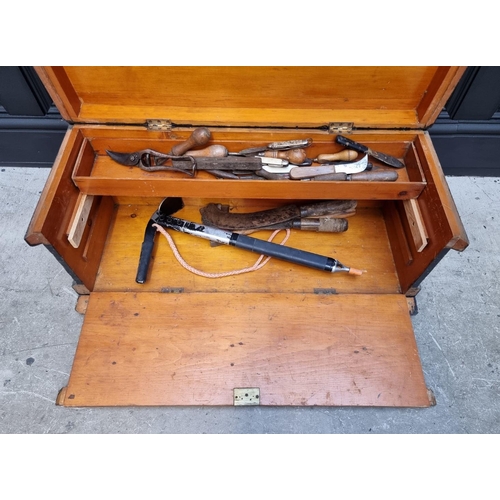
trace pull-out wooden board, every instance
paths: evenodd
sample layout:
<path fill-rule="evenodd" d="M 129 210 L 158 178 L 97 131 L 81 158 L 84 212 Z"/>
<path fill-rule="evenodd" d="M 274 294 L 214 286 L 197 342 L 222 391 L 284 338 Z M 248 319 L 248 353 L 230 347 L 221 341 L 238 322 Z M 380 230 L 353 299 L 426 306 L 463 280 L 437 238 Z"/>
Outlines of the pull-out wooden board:
<path fill-rule="evenodd" d="M 207 405 L 233 405 L 233 388 L 259 388 L 261 405 L 388 406 L 424 407 L 430 405 L 405 296 L 397 294 L 368 294 L 316 295 L 312 293 L 218 293 L 92 292 L 90 298 L 68 386 L 59 399 L 59 403 L 68 406 Z"/>

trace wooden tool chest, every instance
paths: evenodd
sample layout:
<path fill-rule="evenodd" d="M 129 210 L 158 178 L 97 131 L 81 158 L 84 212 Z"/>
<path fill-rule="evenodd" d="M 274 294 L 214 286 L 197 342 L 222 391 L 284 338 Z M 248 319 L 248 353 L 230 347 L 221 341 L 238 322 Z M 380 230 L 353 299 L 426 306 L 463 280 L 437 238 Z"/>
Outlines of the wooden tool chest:
<path fill-rule="evenodd" d="M 443 67 L 41 67 L 37 71 L 64 118 L 71 123 L 25 236 L 29 245 L 46 244 L 90 293 L 80 338 L 68 384 L 59 394 L 58 403 L 67 406 L 170 405 L 340 405 L 425 407 L 432 404 L 421 367 L 407 301 L 417 293 L 420 283 L 449 249 L 463 251 L 469 243 L 426 128 L 432 124 L 466 68 Z M 200 208 L 210 202 L 229 204 L 233 212 L 249 212 L 287 204 L 331 200 L 358 200 L 347 231 L 338 234 L 292 230 L 287 245 L 334 258 L 366 272 L 359 276 L 327 273 L 272 259 L 261 271 L 216 279 L 197 276 L 179 265 L 165 239 L 158 234 L 146 284 L 137 284 L 135 277 L 146 224 L 164 197 L 182 197 L 185 206 L 177 216 L 200 223 Z M 117 164 L 107 156 L 106 150 L 130 152 L 147 148 L 167 152 L 201 126 L 211 129 L 211 144 L 221 144 L 234 152 L 272 142 L 311 138 L 308 157 L 341 151 L 334 138 L 340 133 L 371 148 L 401 159 L 405 165 L 396 182 L 375 182 L 218 179 L 204 171 L 191 178 L 179 172 L 149 172 Z M 251 266 L 258 256 L 232 247 L 216 246 L 183 233 L 171 234 L 187 263 L 212 273 Z M 268 231 L 254 235 L 267 240 Z"/>

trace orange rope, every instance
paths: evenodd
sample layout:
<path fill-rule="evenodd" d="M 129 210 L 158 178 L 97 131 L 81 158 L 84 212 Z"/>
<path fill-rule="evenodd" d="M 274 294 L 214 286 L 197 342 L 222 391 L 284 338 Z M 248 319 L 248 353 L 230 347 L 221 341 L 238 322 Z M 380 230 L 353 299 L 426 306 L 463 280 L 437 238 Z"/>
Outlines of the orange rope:
<path fill-rule="evenodd" d="M 157 231 L 164 235 L 168 242 L 178 262 L 186 269 L 195 274 L 208 278 L 218 278 L 236 275 L 255 271 L 262 268 L 272 257 L 261 255 L 257 260 L 253 266 L 238 270 L 219 273 L 208 273 L 197 269 L 188 264 L 181 256 L 170 234 L 162 227 L 157 224 L 153 224 Z M 283 240 L 279 244 L 284 246 L 290 235 L 290 230 L 286 228 L 286 234 Z M 270 243 L 281 230 L 275 230 L 268 239 Z"/>

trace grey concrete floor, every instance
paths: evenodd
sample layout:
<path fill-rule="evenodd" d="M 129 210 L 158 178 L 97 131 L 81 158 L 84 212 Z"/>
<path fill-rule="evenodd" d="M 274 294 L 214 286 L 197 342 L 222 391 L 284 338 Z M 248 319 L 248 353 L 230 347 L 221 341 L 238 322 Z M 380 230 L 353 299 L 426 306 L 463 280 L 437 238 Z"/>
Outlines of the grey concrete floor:
<path fill-rule="evenodd" d="M 500 431 L 500 178 L 448 177 L 450 187 L 470 239 L 470 245 L 464 253 L 450 252 L 424 281 L 418 300 L 419 313 L 412 318 L 427 385 L 436 395 L 437 405 L 427 409 L 291 407 L 287 408 L 253 407 L 241 408 L 183 407 L 71 409 L 55 406 L 57 392 L 67 383 L 83 318 L 74 309 L 77 297 L 70 277 L 43 246 L 29 247 L 23 238 L 50 169 L 4 168 L 0 171 L 0 328 L 0 434 L 116 433 L 225 434 L 275 433 L 370 434 L 492 434 Z"/>

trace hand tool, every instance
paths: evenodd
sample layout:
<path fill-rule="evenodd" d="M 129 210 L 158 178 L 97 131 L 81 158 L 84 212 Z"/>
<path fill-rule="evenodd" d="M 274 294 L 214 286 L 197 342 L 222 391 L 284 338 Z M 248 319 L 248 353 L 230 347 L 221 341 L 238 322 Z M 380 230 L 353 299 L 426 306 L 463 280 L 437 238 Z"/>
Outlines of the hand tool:
<path fill-rule="evenodd" d="M 286 173 L 271 173 L 263 169 L 260 170 L 253 173 L 261 180 L 263 179 L 272 180 L 290 180 L 289 174 L 285 172 Z"/>
<path fill-rule="evenodd" d="M 214 175 L 225 177 L 238 178 L 238 176 L 221 175 L 220 172 L 225 171 L 257 171 L 262 170 L 274 173 L 286 174 L 292 168 L 287 160 L 276 158 L 270 158 L 258 156 L 240 156 L 208 157 L 202 156 L 196 157 L 191 155 L 179 156 L 163 153 L 150 149 L 146 149 L 132 153 L 123 153 L 107 151 L 108 155 L 115 161 L 125 166 L 136 166 L 148 172 L 165 171 L 178 171 L 194 177 L 197 171 L 202 170 L 213 171 Z M 163 165 L 167 160 L 171 160 L 172 166 Z"/>
<path fill-rule="evenodd" d="M 382 162 L 390 166 L 397 168 L 403 168 L 404 164 L 400 161 L 394 157 L 386 154 L 375 151 L 362 144 L 356 142 L 341 135 L 336 136 L 336 142 L 348 148 L 352 149 L 361 153 L 365 153 Z"/>
<path fill-rule="evenodd" d="M 295 165 L 290 165 L 288 160 L 276 158 L 270 158 L 258 156 L 229 156 L 220 158 L 214 157 L 205 157 L 195 158 L 195 169 L 211 171 L 216 175 L 221 171 L 226 171 L 239 172 L 245 175 L 249 173 L 240 171 L 258 171 L 263 170 L 270 173 L 287 174 Z M 182 171 L 184 165 L 187 157 L 177 157 L 171 161 L 176 170 Z"/>
<path fill-rule="evenodd" d="M 314 159 L 314 162 L 321 163 L 328 163 L 336 161 L 352 161 L 356 159 L 358 155 L 357 151 L 346 149 L 340 152 L 332 154 L 322 154 L 318 155 L 318 157 Z"/>
<path fill-rule="evenodd" d="M 183 198 L 169 197 L 163 200 L 148 222 L 145 233 L 144 240 L 142 244 L 138 270 L 136 278 L 136 283 L 144 283 L 147 278 L 147 274 L 154 242 L 154 224 L 181 232 L 212 241 L 272 257 L 289 262 L 332 273 L 337 272 L 344 272 L 354 275 L 361 275 L 363 271 L 345 266 L 335 259 L 294 248 L 283 246 L 251 237 L 174 217 L 172 215 L 184 207 Z"/>
<path fill-rule="evenodd" d="M 148 172 L 159 171 L 180 171 L 186 173 L 191 176 L 194 176 L 196 172 L 196 160 L 191 156 L 175 156 L 170 154 L 166 154 L 150 149 L 144 149 L 131 153 L 125 153 L 106 150 L 107 155 L 118 163 L 122 165 L 131 167 L 136 166 Z M 163 166 L 167 160 L 176 160 L 182 161 L 182 166 L 173 167 Z M 188 167 L 186 162 L 190 162 Z"/>
<path fill-rule="evenodd" d="M 171 149 L 170 154 L 176 156 L 180 156 L 184 155 L 187 151 L 196 147 L 204 146 L 210 141 L 211 137 L 211 133 L 209 129 L 205 127 L 195 128 L 194 130 L 188 139 L 184 142 L 176 145 Z"/>
<path fill-rule="evenodd" d="M 205 127 L 201 127 L 195 129 L 187 140 L 182 143 L 175 145 L 170 152 L 166 154 L 155 151 L 151 149 L 146 149 L 132 153 L 122 153 L 106 150 L 106 153 L 115 161 L 125 166 L 138 166 L 143 169 L 148 171 L 165 170 L 178 170 L 173 167 L 169 167 L 157 168 L 164 164 L 168 159 L 184 158 L 183 155 L 192 148 L 198 146 L 202 146 L 208 143 L 211 138 L 211 132 Z M 190 155 L 186 157 L 191 163 L 191 169 L 193 173 L 188 175 L 194 175 L 195 162 Z M 180 171 L 186 171 L 185 167 Z"/>
<path fill-rule="evenodd" d="M 338 173 L 355 174 L 363 171 L 368 168 L 368 155 L 365 155 L 363 158 L 355 162 L 323 165 L 318 167 L 299 167 L 291 168 L 289 174 L 291 179 L 301 179 L 310 178 L 318 175 Z"/>
<path fill-rule="evenodd" d="M 395 182 L 398 178 L 398 174 L 396 171 L 378 170 L 376 171 L 369 171 L 353 174 L 347 174 L 343 173 L 319 175 L 310 179 L 314 181 L 344 181 L 379 182 Z"/>
<path fill-rule="evenodd" d="M 149 149 L 145 149 L 132 153 L 123 153 L 107 151 L 108 155 L 115 161 L 125 166 L 136 166 L 148 172 L 163 171 L 177 171 L 185 173 L 191 176 L 195 175 L 197 170 L 248 170 L 253 171 L 263 169 L 263 159 L 255 157 L 202 157 L 196 158 L 192 156 L 178 156 L 161 153 L 157 151 Z M 165 166 L 164 163 L 168 160 L 172 160 L 172 166 Z M 279 160 L 281 163 L 285 160 Z"/>
<path fill-rule="evenodd" d="M 342 218 L 354 215 L 357 204 L 357 200 L 332 200 L 301 205 L 291 204 L 262 211 L 247 213 L 239 213 L 229 212 L 229 206 L 215 203 L 210 203 L 200 209 L 203 224 L 211 225 L 221 229 L 236 230 L 256 229 L 281 223 L 294 220 L 305 220 L 311 217 L 319 217 Z"/>
<path fill-rule="evenodd" d="M 244 213 L 239 213 L 229 212 L 229 206 L 216 203 L 210 203 L 200 209 L 202 223 L 223 229 L 227 229 L 235 231 L 242 229 L 256 229 L 294 220 L 304 220 L 310 217 L 322 217 L 327 216 L 331 218 L 338 218 L 347 217 L 354 215 L 357 204 L 356 200 L 332 200 L 302 205 L 297 205 L 293 204 L 256 212 Z"/>
<path fill-rule="evenodd" d="M 288 141 L 275 142 L 262 146 L 254 147 L 245 149 L 237 153 L 231 153 L 229 154 L 242 155 L 253 155 L 264 152 L 268 150 L 288 150 L 292 149 L 308 147 L 313 141 L 309 138 L 307 139 L 292 140 Z"/>
<path fill-rule="evenodd" d="M 284 151 L 276 150 L 269 150 L 258 154 L 265 157 L 272 158 L 278 158 L 285 159 L 294 164 L 299 165 L 305 162 L 307 158 L 307 154 L 305 150 L 301 148 L 297 148 Z"/>
<path fill-rule="evenodd" d="M 254 229 L 236 230 L 240 234 L 250 234 L 262 230 L 270 230 L 295 229 L 303 231 L 338 233 L 347 231 L 348 227 L 348 221 L 343 218 L 332 218 L 325 217 L 319 218 L 296 219 L 258 228 Z"/>

